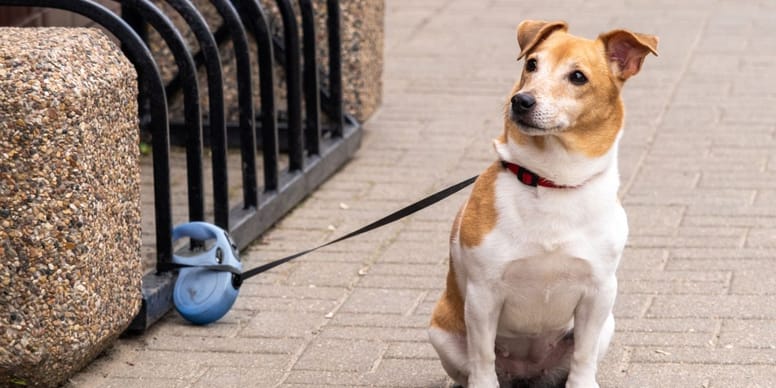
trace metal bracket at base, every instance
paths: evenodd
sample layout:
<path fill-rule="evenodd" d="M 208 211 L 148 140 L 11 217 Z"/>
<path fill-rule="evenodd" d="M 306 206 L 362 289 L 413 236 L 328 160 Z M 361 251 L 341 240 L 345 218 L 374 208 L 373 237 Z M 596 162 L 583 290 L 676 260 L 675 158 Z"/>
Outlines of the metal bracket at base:
<path fill-rule="evenodd" d="M 130 334 L 141 333 L 148 329 L 151 325 L 163 317 L 167 312 L 173 308 L 173 301 L 172 297 L 175 283 L 177 276 L 171 272 L 157 273 L 153 272 L 145 275 L 142 279 L 142 304 L 140 310 L 124 333 Z"/>

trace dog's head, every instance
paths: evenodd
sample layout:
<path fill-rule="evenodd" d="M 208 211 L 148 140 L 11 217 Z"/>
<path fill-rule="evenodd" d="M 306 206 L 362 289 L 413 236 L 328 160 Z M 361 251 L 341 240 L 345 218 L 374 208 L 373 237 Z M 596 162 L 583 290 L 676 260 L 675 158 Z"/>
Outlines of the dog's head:
<path fill-rule="evenodd" d="M 524 59 L 521 79 L 513 88 L 505 109 L 505 123 L 507 134 L 519 143 L 531 141 L 541 145 L 543 136 L 557 136 L 565 148 L 581 152 L 589 156 L 597 156 L 606 152 L 614 142 L 623 124 L 623 109 L 620 97 L 620 89 L 626 80 L 639 72 L 644 59 L 650 53 L 657 55 L 657 37 L 623 30 L 615 30 L 601 34 L 595 41 L 567 34 L 567 23 L 526 20 L 517 27 L 517 40 L 521 50 L 518 59 Z"/>

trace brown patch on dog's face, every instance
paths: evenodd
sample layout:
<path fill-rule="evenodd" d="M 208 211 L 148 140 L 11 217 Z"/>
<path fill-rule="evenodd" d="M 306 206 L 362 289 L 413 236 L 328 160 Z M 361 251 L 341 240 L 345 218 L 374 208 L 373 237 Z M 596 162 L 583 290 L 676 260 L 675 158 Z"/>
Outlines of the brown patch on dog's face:
<path fill-rule="evenodd" d="M 580 38 L 566 33 L 565 24 L 546 23 L 544 27 L 533 22 L 523 22 L 518 29 L 518 41 L 530 45 L 520 53 L 525 61 L 520 81 L 514 85 L 505 109 L 505 129 L 509 137 L 521 145 L 530 144 L 540 149 L 544 148 L 544 136 L 556 136 L 566 149 L 595 158 L 606 153 L 615 141 L 623 123 L 624 111 L 620 96 L 620 90 L 624 81 L 638 72 L 645 56 L 651 52 L 655 53 L 657 39 L 648 35 L 636 34 L 623 30 L 617 30 L 602 35 L 596 40 Z M 520 37 L 531 33 L 545 34 L 539 37 Z"/>

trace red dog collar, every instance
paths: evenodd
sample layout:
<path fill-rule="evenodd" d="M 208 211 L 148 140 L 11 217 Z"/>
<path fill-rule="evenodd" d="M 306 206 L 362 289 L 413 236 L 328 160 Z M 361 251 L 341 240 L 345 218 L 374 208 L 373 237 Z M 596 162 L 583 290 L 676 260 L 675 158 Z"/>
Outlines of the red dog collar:
<path fill-rule="evenodd" d="M 520 182 L 526 185 L 535 187 L 540 186 L 550 188 L 565 189 L 578 187 L 576 186 L 571 186 L 559 185 L 552 181 L 542 177 L 523 167 L 513 163 L 502 161 L 502 166 L 516 175 L 516 176 Z"/>

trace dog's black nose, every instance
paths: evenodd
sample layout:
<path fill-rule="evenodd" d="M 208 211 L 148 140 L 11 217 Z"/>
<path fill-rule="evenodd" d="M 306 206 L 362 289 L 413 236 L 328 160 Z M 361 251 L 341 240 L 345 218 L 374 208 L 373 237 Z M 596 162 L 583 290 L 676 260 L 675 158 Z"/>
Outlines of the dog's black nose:
<path fill-rule="evenodd" d="M 511 108 L 514 113 L 519 114 L 523 114 L 528 112 L 536 104 L 536 100 L 531 94 L 525 93 L 518 93 L 511 98 Z"/>

